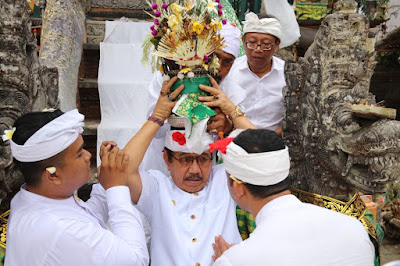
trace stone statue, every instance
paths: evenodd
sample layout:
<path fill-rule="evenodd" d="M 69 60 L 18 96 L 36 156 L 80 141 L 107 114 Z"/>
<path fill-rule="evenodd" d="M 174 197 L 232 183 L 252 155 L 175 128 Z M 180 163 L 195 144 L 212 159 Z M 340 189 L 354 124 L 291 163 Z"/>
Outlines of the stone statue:
<path fill-rule="evenodd" d="M 58 83 L 58 73 L 56 69 L 50 69 L 40 65 L 37 57 L 36 40 L 31 31 L 31 24 L 29 20 L 29 7 L 26 0 L 1 0 L 0 5 L 0 52 L 0 133 L 2 135 L 5 129 L 11 129 L 16 119 L 27 112 L 41 110 L 47 107 L 57 107 Z M 4 142 L 0 139 L 0 213 L 8 208 L 9 201 L 4 199 L 10 199 L 13 194 L 18 191 L 20 186 L 23 182 L 22 176 L 14 166 L 8 141 Z"/>
<path fill-rule="evenodd" d="M 387 182 L 397 179 L 400 175 L 400 122 L 387 119 L 372 119 L 358 116 L 353 110 L 353 106 L 365 104 L 370 106 L 375 104 L 375 96 L 369 92 L 370 79 L 376 64 L 375 37 L 377 30 L 370 28 L 366 16 L 349 11 L 354 5 L 348 1 L 339 1 L 336 6 L 339 10 L 333 14 L 329 15 L 323 20 L 313 43 L 307 51 L 305 57 L 296 62 L 286 63 L 285 72 L 287 86 L 284 90 L 285 110 L 283 126 L 283 133 L 286 143 L 290 149 L 292 162 L 291 173 L 295 187 L 315 193 L 326 195 L 341 200 L 346 200 L 356 189 L 369 194 L 384 192 Z M 340 7 L 346 8 L 343 12 Z"/>
<path fill-rule="evenodd" d="M 85 13 L 88 9 L 88 5 L 86 1 L 78 0 L 67 0 L 63 1 L 53 0 L 47 0 L 46 7 L 43 14 L 42 23 L 41 49 L 39 58 L 41 64 L 50 67 L 57 67 L 59 74 L 59 95 L 60 109 L 63 111 L 68 111 L 76 108 L 77 91 L 78 83 L 78 71 L 81 59 L 82 51 L 82 41 L 85 25 Z"/>

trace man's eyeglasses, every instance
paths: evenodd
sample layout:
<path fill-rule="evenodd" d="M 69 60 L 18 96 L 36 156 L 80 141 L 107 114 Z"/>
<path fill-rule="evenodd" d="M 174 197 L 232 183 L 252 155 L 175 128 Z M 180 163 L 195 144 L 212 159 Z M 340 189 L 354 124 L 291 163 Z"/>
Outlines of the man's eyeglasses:
<path fill-rule="evenodd" d="M 192 165 L 193 161 L 196 160 L 200 167 L 201 166 L 207 166 L 211 163 L 212 159 L 212 155 L 207 155 L 203 154 L 199 156 L 184 156 L 177 158 L 172 154 L 171 154 L 174 159 L 178 161 L 180 165 L 184 167 L 188 167 Z"/>
<path fill-rule="evenodd" d="M 273 43 L 264 43 L 258 44 L 255 42 L 246 42 L 246 46 L 248 49 L 255 50 L 259 47 L 260 47 L 262 51 L 267 51 L 271 50 L 274 45 Z"/>

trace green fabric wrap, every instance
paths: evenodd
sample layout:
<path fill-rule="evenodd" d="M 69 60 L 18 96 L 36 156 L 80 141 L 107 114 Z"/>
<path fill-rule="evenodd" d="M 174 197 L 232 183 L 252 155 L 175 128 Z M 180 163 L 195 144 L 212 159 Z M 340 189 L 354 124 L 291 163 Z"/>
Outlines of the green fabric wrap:
<path fill-rule="evenodd" d="M 200 84 L 208 86 L 211 86 L 208 76 L 202 76 L 200 77 L 195 77 L 191 80 L 190 78 L 184 78 L 183 81 L 177 80 L 171 87 L 171 92 L 178 88 L 181 84 L 185 84 L 185 88 L 180 94 L 176 100 L 178 100 L 183 96 L 181 95 L 187 94 L 187 98 L 181 102 L 177 109 L 175 113 L 187 117 L 191 121 L 193 125 L 202 120 L 216 115 L 216 112 L 209 107 L 205 106 L 203 103 L 198 100 L 198 96 L 206 96 L 210 94 L 198 88 Z"/>

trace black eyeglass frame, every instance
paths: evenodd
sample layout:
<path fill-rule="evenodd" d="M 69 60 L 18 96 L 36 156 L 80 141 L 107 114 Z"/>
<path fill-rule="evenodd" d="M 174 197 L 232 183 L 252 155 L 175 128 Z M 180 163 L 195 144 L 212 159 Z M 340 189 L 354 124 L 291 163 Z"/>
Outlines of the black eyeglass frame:
<path fill-rule="evenodd" d="M 209 159 L 208 163 L 210 163 L 211 162 L 213 158 L 212 154 L 208 156 L 209 155 L 204 154 L 197 156 L 187 156 L 176 158 L 171 152 L 171 155 L 174 159 L 178 161 L 179 164 L 185 167 L 190 167 L 193 163 L 194 160 L 196 160 L 197 164 L 200 166 L 204 166 L 204 163 L 199 163 L 198 159 L 201 157 L 207 157 Z M 191 158 L 191 162 L 188 164 L 187 165 L 182 161 L 181 160 L 187 158 Z"/>
<path fill-rule="evenodd" d="M 247 49 L 256 50 L 259 46 L 262 51 L 269 51 L 273 49 L 271 48 L 273 48 L 275 44 L 273 43 L 267 43 L 269 44 L 263 43 L 259 44 L 254 42 L 251 42 L 247 41 L 246 43 L 245 41 Z M 249 44 L 256 45 L 258 45 L 254 48 L 250 47 Z M 261 46 L 266 45 L 270 47 L 268 48 L 264 48 Z"/>

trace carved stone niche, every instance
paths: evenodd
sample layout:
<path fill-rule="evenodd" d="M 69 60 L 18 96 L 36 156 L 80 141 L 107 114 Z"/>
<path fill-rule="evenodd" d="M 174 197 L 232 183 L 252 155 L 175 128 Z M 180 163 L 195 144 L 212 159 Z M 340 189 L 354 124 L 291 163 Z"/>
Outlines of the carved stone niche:
<path fill-rule="evenodd" d="M 104 40 L 105 32 L 105 21 L 99 21 L 87 20 L 86 23 L 86 33 L 87 37 L 86 39 L 86 43 L 91 44 L 98 44 Z"/>
<path fill-rule="evenodd" d="M 94 8 L 104 8 L 125 9 L 133 9 L 131 10 L 148 9 L 148 5 L 145 0 L 91 0 L 91 7 Z"/>

